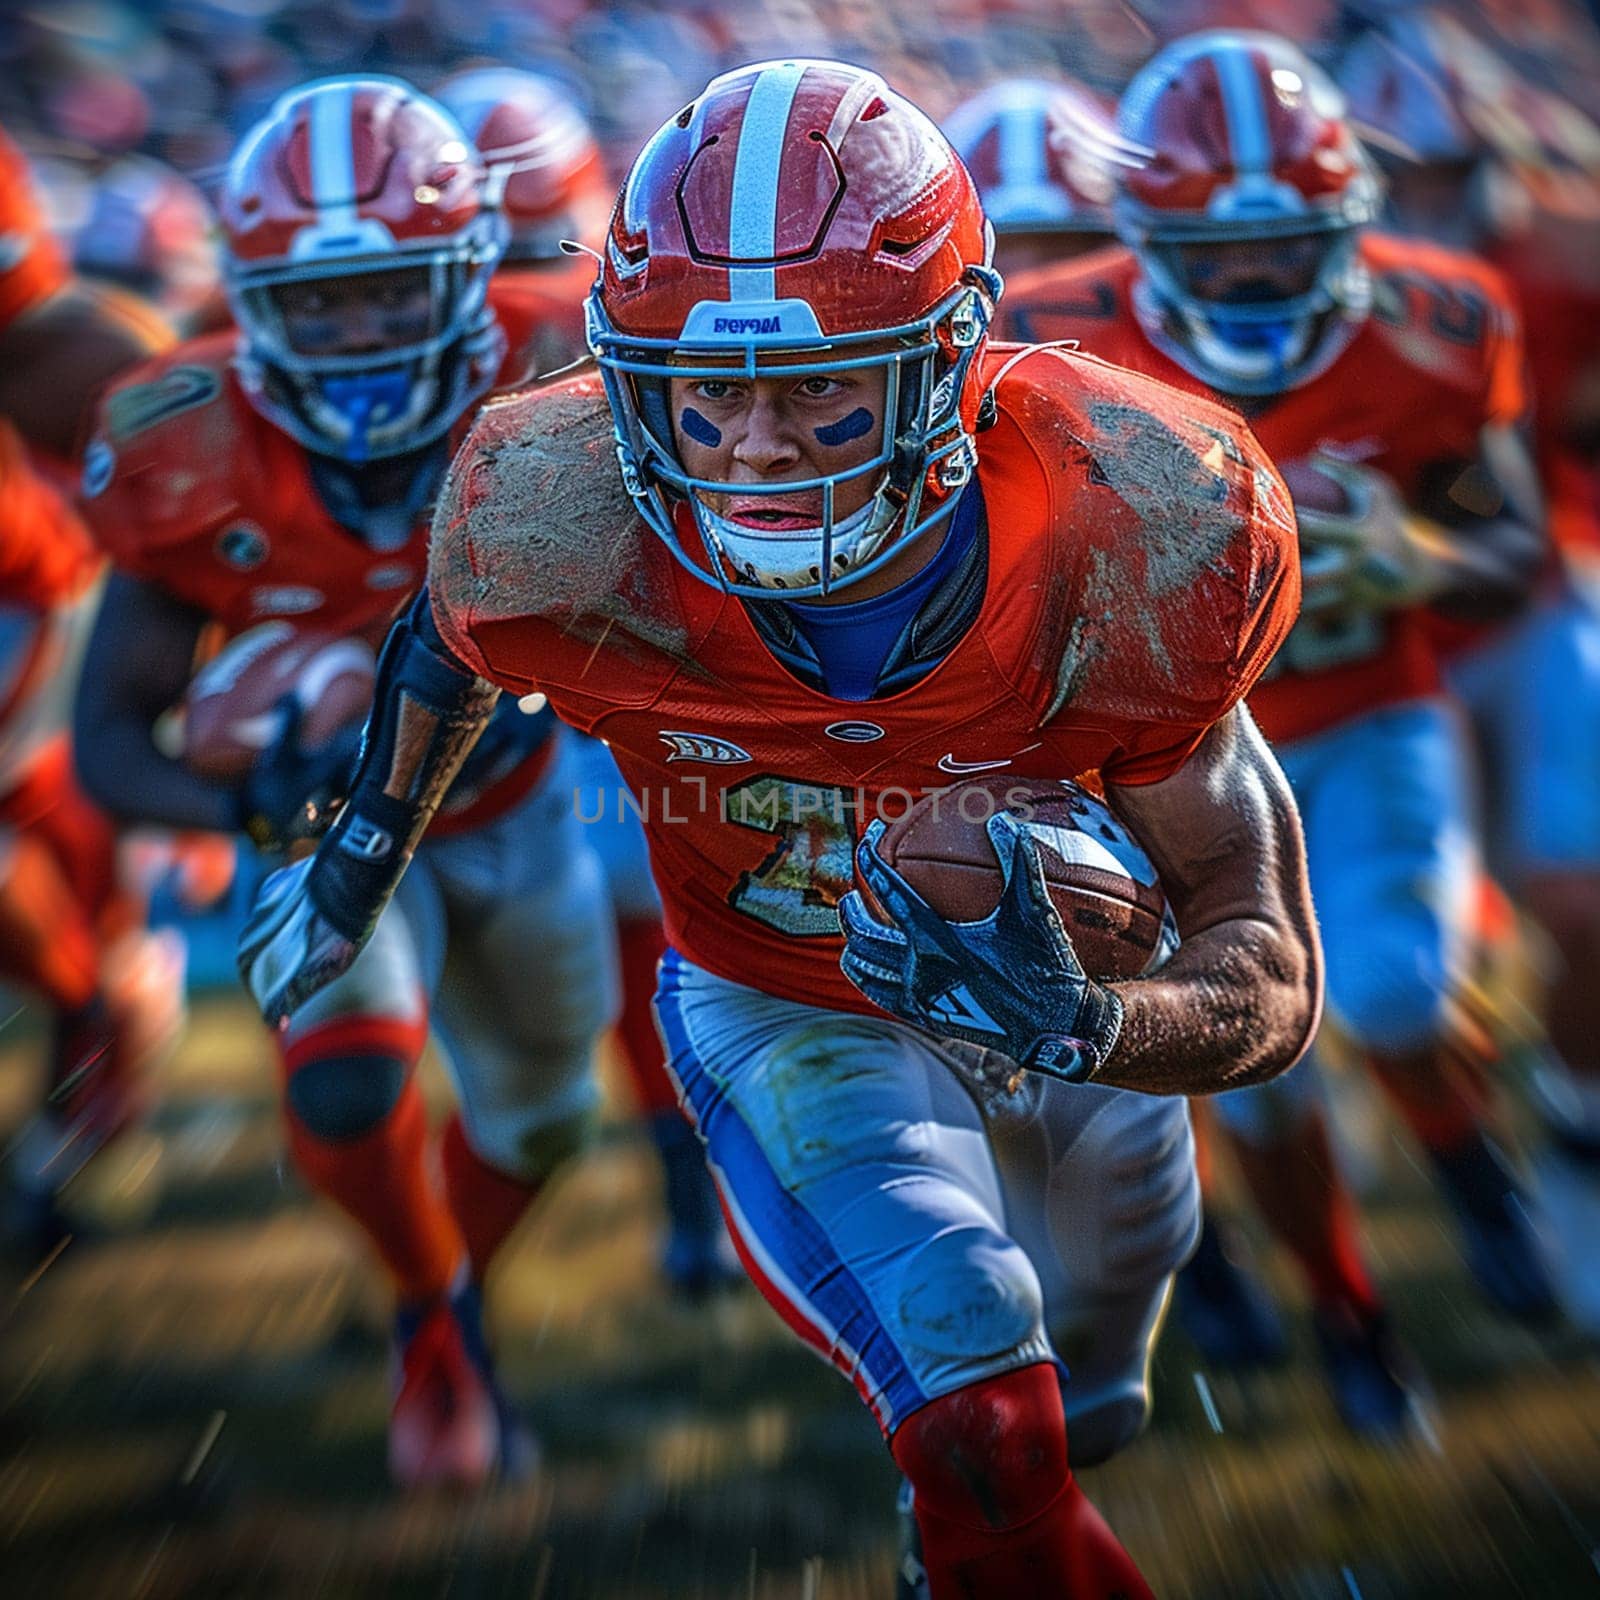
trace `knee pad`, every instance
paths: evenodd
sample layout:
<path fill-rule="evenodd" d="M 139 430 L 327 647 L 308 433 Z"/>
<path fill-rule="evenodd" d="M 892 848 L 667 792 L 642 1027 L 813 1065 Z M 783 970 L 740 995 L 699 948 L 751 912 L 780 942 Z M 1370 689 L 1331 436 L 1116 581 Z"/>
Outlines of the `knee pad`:
<path fill-rule="evenodd" d="M 1010 1238 L 977 1224 L 938 1232 L 903 1261 L 894 1305 L 899 1339 L 943 1363 L 985 1365 L 1014 1351 L 1043 1346 L 1043 1297 L 1038 1275 L 1024 1251 Z"/>
<path fill-rule="evenodd" d="M 1070 1481 L 1067 1436 L 1053 1363 L 1040 1362 L 975 1383 L 933 1400 L 904 1421 L 890 1443 L 894 1459 L 912 1485 L 918 1506 L 960 1526 L 997 1532 L 1020 1527 L 1044 1511 Z"/>
<path fill-rule="evenodd" d="M 352 1016 L 312 1028 L 297 1038 L 286 1039 L 281 1046 L 287 1108 L 301 1128 L 312 1137 L 332 1142 L 354 1141 L 373 1131 L 395 1109 L 426 1039 L 426 1024 L 372 1016 Z"/>
<path fill-rule="evenodd" d="M 290 1111 L 302 1128 L 317 1139 L 333 1143 L 353 1141 L 373 1131 L 394 1109 L 405 1085 L 408 1065 L 391 1057 L 375 1056 L 333 1056 L 307 1062 L 289 1077 L 284 1093 Z"/>

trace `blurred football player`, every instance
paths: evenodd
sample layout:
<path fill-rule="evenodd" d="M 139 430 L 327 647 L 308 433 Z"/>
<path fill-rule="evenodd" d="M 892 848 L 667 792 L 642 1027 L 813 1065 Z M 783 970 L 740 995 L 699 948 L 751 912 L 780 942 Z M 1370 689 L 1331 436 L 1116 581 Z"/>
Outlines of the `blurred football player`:
<path fill-rule="evenodd" d="M 227 282 L 238 330 L 190 343 L 117 385 L 102 406 L 83 481 L 87 516 L 118 564 L 90 644 L 77 713 L 80 764 L 90 791 L 118 815 L 180 827 L 244 832 L 269 849 L 289 844 L 341 782 L 354 745 L 303 752 L 292 714 L 240 786 L 213 784 L 157 750 L 151 728 L 185 694 L 201 629 L 213 623 L 230 635 L 274 617 L 377 638 L 423 577 L 427 513 L 465 421 L 485 391 L 523 373 L 527 327 L 496 300 L 490 281 L 502 244 L 480 159 L 450 114 L 397 79 L 329 79 L 288 92 L 240 145 L 220 198 Z M 389 1465 L 400 1483 L 482 1479 L 517 1451 L 485 1352 L 478 1295 L 495 1251 L 551 1172 L 584 1141 L 594 1109 L 590 1048 L 614 1009 L 615 967 L 598 868 L 572 812 L 564 739 L 508 700 L 443 806 L 447 823 L 361 961 L 278 1034 L 290 1148 L 303 1177 L 362 1226 L 394 1280 L 399 1378 L 389 1438 Z M 412 1072 L 431 1024 L 447 1049 L 461 1104 L 442 1136 L 443 1191 L 435 1187 L 421 1094 Z"/>
<path fill-rule="evenodd" d="M 1312 880 L 1328 955 L 1328 998 L 1422 1146 L 1460 1226 L 1476 1282 L 1506 1312 L 1536 1320 L 1552 1310 L 1552 1288 L 1518 1178 L 1485 1129 L 1492 1043 L 1461 1002 L 1474 878 L 1464 748 L 1427 632 L 1426 607 L 1482 618 L 1516 607 L 1541 556 L 1538 512 L 1517 430 L 1524 417 L 1520 345 L 1504 286 L 1477 261 L 1371 232 L 1380 190 L 1332 82 L 1297 49 L 1272 35 L 1218 30 L 1169 45 L 1134 78 L 1121 101 L 1122 136 L 1153 151 L 1145 168 L 1119 170 L 1118 225 L 1128 245 L 1014 282 L 1008 326 L 1025 337 L 1079 339 L 1084 349 L 1191 390 L 1218 392 L 1239 407 L 1284 472 L 1299 513 L 1305 598 L 1302 618 L 1250 706 L 1282 758 L 1305 816 Z M 1353 1427 L 1380 1432 L 1406 1428 L 1413 1415 L 1402 1365 L 1356 1240 L 1352 1203 L 1335 1168 L 1311 1066 L 1266 1088 L 1215 1101 L 1258 1205 L 1310 1278 L 1321 1345 L 1339 1405 Z"/>
<path fill-rule="evenodd" d="M 615 191 L 606 181 L 600 150 L 581 111 L 557 83 L 533 73 L 497 65 L 453 74 L 435 92 L 473 138 L 502 191 L 501 203 L 509 231 L 501 279 L 516 284 L 515 293 L 543 303 L 538 342 L 533 351 L 537 373 L 552 372 L 585 354 L 582 304 L 595 276 L 594 250 L 601 244 Z M 563 249 L 564 242 L 585 247 L 575 252 Z"/>
<path fill-rule="evenodd" d="M 1452 18 L 1426 13 L 1392 18 L 1353 47 L 1340 67 L 1363 127 L 1378 136 L 1396 225 L 1405 231 L 1469 244 L 1505 271 L 1520 299 L 1533 387 L 1536 457 L 1556 552 L 1531 613 L 1514 627 L 1452 639 L 1451 684 L 1471 710 L 1480 751 L 1491 865 L 1552 944 L 1543 1015 L 1550 1055 L 1534 1076 L 1535 1099 L 1550 1136 L 1539 1160 L 1542 1197 L 1559 1240 L 1562 1285 L 1568 1313 L 1590 1333 L 1600 1333 L 1600 994 L 1592 979 L 1600 954 L 1600 129 L 1582 110 L 1515 72 Z"/>
<path fill-rule="evenodd" d="M 436 92 L 476 141 L 491 172 L 504 184 L 502 201 L 511 236 L 497 282 L 534 298 L 540 309 L 536 364 L 540 372 L 554 372 L 585 353 L 583 304 L 594 277 L 595 251 L 602 242 L 613 196 L 604 181 L 599 150 L 580 112 L 556 85 L 532 73 L 496 66 L 471 70 L 445 79 Z M 622 778 L 603 743 L 575 734 L 580 780 L 576 807 L 605 871 L 617 932 L 623 1003 L 616 1034 L 632 1090 L 660 1161 L 668 1229 L 660 1260 L 667 1283 L 692 1300 L 738 1276 L 699 1143 L 677 1103 L 651 1009 L 665 938 L 638 813 L 622 802 Z M 584 246 L 589 254 L 563 252 L 563 241 Z"/>
<path fill-rule="evenodd" d="M 642 808 L 669 935 L 656 1011 L 748 1273 L 792 1329 L 854 1382 L 911 1485 L 932 1597 L 1149 1594 L 1071 1474 L 1130 1440 L 1147 1413 L 1146 1363 L 1173 1269 L 1193 1244 L 1197 1200 L 1184 1095 L 1270 1077 L 1299 1054 L 1319 1011 L 1319 961 L 1294 810 L 1283 778 L 1238 702 L 1289 628 L 1298 595 L 1288 495 L 1247 432 L 1215 405 L 1063 352 L 987 347 L 998 284 L 972 179 L 931 122 L 869 71 L 835 63 L 775 61 L 724 74 L 648 141 L 618 201 L 588 314 L 598 365 L 488 410 L 458 460 L 436 519 L 428 592 L 390 634 L 358 783 L 316 856 L 268 880 L 240 951 L 266 1015 L 295 1017 L 354 958 L 427 822 L 428 795 L 472 743 L 500 688 L 545 694 L 561 717 L 606 738 Z M 987 823 L 1008 886 L 993 917 L 945 924 L 879 856 L 883 812 L 966 771 L 1094 773 L 1162 873 L 1185 944 L 1156 977 L 1110 986 L 1088 978 L 1043 893 L 1038 851 L 1009 816 Z M 888 922 L 850 892 L 853 860 Z"/>
<path fill-rule="evenodd" d="M 141 156 L 125 156 L 89 176 L 85 210 L 70 238 L 74 265 L 86 277 L 125 288 L 158 308 L 185 336 L 213 330 L 228 320 L 215 239 L 216 218 L 199 187 L 163 163 Z"/>
<path fill-rule="evenodd" d="M 1007 78 L 992 84 L 956 108 L 945 120 L 944 131 L 971 174 L 996 237 L 994 266 L 1002 277 L 1078 254 L 1109 241 L 1115 232 L 1110 207 L 1113 194 L 1112 167 L 1120 160 L 1135 160 L 1138 153 L 1121 150 L 1113 114 L 1085 89 L 1072 83 Z"/>
<path fill-rule="evenodd" d="M 50 1248 L 65 1227 L 57 1197 L 89 1158 L 132 1121 L 143 1103 L 149 1059 L 175 1036 L 182 1017 L 182 957 L 175 943 L 144 934 L 141 906 L 119 883 L 115 837 L 107 819 L 88 803 L 73 779 L 67 736 L 71 685 L 102 560 L 54 479 L 67 474 L 65 455 L 96 383 L 157 348 L 167 337 L 158 319 L 133 304 L 106 299 L 81 285 L 45 225 L 21 152 L 0 132 L 0 576 L 0 975 L 50 1006 L 51 1036 L 45 1105 L 10 1150 L 9 1175 L 22 1208 L 18 1230 L 28 1248 Z"/>

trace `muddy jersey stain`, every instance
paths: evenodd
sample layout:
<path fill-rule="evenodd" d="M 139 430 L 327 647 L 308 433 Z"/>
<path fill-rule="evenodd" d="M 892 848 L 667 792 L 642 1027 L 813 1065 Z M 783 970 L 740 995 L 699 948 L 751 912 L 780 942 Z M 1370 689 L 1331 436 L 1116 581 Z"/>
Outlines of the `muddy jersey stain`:
<path fill-rule="evenodd" d="M 683 661 L 688 643 L 660 562 L 651 560 L 653 536 L 640 520 L 620 478 L 610 413 L 597 379 L 580 378 L 487 407 L 449 475 L 434 522 L 430 556 L 430 585 L 456 614 L 497 622 L 530 616 L 547 620 L 576 637 L 600 641 L 621 634 Z"/>

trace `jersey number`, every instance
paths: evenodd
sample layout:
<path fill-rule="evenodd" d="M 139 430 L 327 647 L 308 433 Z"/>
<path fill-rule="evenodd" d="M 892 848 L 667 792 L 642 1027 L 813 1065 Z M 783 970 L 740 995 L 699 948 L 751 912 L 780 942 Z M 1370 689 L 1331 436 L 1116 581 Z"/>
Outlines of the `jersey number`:
<path fill-rule="evenodd" d="M 757 868 L 743 874 L 728 895 L 729 903 L 738 911 L 791 936 L 839 936 L 838 902 L 853 885 L 854 797 L 849 791 L 763 775 L 724 792 L 725 820 L 775 836 L 774 847 Z"/>

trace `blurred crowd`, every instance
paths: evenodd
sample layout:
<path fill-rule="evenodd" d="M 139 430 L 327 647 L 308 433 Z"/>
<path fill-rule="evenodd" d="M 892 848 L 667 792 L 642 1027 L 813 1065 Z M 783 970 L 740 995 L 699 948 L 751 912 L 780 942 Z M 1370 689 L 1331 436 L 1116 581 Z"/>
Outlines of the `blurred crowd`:
<path fill-rule="evenodd" d="M 437 0 L 79 0 L 12 6 L 0 16 L 0 123 L 21 140 L 45 184 L 58 228 L 79 241 L 80 267 L 159 296 L 181 323 L 204 304 L 211 287 L 205 204 L 238 140 L 286 88 L 342 69 L 395 73 L 429 91 L 452 72 L 496 62 L 530 69 L 555 82 L 591 121 L 610 177 L 618 182 L 646 136 L 716 71 L 778 54 L 835 57 L 871 67 L 939 121 L 987 85 L 1004 79 L 1072 79 L 1109 103 L 1161 43 L 1203 26 L 1258 26 L 1291 38 L 1342 81 L 1361 115 L 1362 82 L 1406 103 L 1405 141 L 1480 139 L 1509 148 L 1556 133 L 1579 141 L 1600 115 L 1600 8 L 1570 0 L 1413 7 L 1398 0 L 1179 0 L 761 0 L 488 0 L 464 7 Z M 1512 78 L 1581 111 L 1576 128 L 1520 128 Z M 1483 112 L 1472 129 L 1457 128 L 1430 81 L 1442 73 Z M 1465 31 L 1441 61 L 1435 42 L 1420 38 L 1445 13 Z M 1383 124 L 1399 104 L 1365 107 Z M 1391 49 L 1403 65 L 1398 77 L 1382 58 Z"/>

